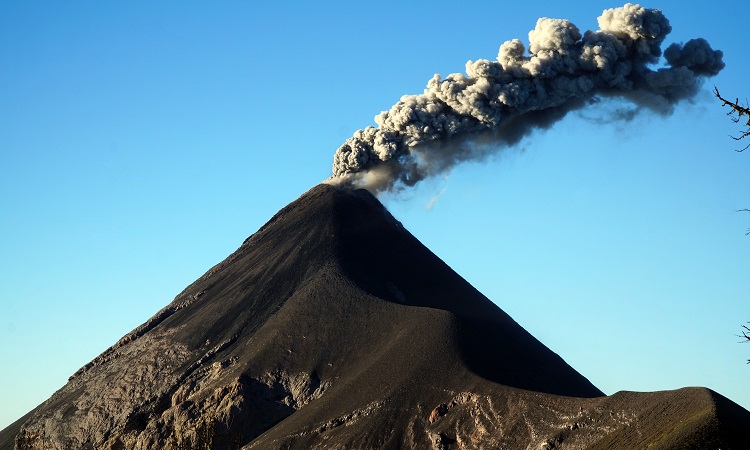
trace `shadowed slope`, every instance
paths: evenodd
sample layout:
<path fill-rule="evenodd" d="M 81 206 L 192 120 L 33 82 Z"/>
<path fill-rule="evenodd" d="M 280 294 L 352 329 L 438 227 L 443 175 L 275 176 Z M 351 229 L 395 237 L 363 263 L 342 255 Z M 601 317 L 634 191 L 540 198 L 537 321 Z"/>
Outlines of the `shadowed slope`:
<path fill-rule="evenodd" d="M 483 448 L 502 444 L 515 448 L 545 444 L 547 439 L 578 443 L 570 448 L 587 448 L 605 439 L 628 442 L 648 430 L 679 442 L 683 435 L 672 430 L 672 421 L 698 417 L 701 423 L 720 423 L 712 397 L 695 392 L 603 397 L 601 392 L 443 263 L 411 235 L 369 193 L 319 185 L 283 209 L 231 255 L 184 290 L 173 302 L 72 376 L 69 382 L 26 419 L 2 431 L 0 448 L 9 448 L 14 434 L 16 448 L 178 449 L 183 448 L 454 448 L 460 444 Z M 750 422 L 740 407 L 727 420 L 730 431 L 722 431 L 718 425 L 707 435 L 716 438 Z M 642 415 L 641 411 L 669 407 L 683 403 L 669 420 Z M 635 435 L 626 426 L 634 423 L 643 425 Z"/>

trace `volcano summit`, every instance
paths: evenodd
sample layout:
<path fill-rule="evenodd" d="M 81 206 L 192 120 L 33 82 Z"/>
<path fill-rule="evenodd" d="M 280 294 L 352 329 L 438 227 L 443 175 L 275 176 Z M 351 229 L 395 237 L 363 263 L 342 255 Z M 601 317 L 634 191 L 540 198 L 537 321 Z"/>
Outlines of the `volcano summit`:
<path fill-rule="evenodd" d="M 750 427 L 750 413 L 722 396 L 702 387 L 650 393 L 620 392 L 608 397 L 425 248 L 367 191 L 345 189 L 323 184 L 315 187 L 283 209 L 233 253 L 180 293 L 175 300 L 73 375 L 67 384 L 41 405 L 0 433 L 0 449 L 214 449 L 404 448 L 437 449 L 531 448 L 538 449 L 609 449 L 746 448 L 745 433 Z"/>

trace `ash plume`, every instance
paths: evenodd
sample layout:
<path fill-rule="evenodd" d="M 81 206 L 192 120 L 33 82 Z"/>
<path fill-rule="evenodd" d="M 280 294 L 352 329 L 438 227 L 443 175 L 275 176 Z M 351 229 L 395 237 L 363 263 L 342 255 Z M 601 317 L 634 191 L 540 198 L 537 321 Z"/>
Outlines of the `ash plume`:
<path fill-rule="evenodd" d="M 716 75 L 724 66 L 721 50 L 713 50 L 704 38 L 693 39 L 683 44 L 673 43 L 662 52 L 661 44 L 672 29 L 662 11 L 628 3 L 622 7 L 605 10 L 598 19 L 599 30 L 582 32 L 569 20 L 540 18 L 529 35 L 528 55 L 526 46 L 517 38 L 501 44 L 496 61 L 482 59 L 466 62 L 466 75 L 455 73 L 443 78 L 437 74 L 429 80 L 423 94 L 403 96 L 389 111 L 383 111 L 375 117 L 376 127 L 369 126 L 356 132 L 335 152 L 331 183 L 367 188 L 375 193 L 415 184 L 427 177 L 445 172 L 461 161 L 482 159 L 488 152 L 517 143 L 534 130 L 548 128 L 569 112 L 597 102 L 601 98 L 621 98 L 633 104 L 633 111 L 647 110 L 667 116 L 680 101 L 691 99 L 698 91 L 704 78 Z"/>

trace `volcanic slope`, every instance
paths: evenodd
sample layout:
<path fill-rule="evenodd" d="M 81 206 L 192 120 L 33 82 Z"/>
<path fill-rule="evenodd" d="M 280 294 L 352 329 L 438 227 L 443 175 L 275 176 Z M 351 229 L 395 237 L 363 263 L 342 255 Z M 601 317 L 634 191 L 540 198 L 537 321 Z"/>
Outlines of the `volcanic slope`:
<path fill-rule="evenodd" d="M 750 413 L 710 390 L 698 388 L 652 393 L 620 393 L 607 397 L 447 266 L 401 226 L 370 193 L 319 185 L 279 212 L 235 252 L 180 293 L 175 300 L 72 376 L 68 383 L 43 404 L 0 433 L 1 449 L 215 449 L 400 448 L 527 448 L 614 449 L 738 448 L 744 430 L 750 429 Z"/>

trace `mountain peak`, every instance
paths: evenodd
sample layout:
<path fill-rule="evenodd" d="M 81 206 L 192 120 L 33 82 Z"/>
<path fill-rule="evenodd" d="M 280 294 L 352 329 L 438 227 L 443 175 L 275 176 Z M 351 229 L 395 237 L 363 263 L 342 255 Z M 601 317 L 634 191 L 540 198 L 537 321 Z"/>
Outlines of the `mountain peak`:
<path fill-rule="evenodd" d="M 617 434 L 638 408 L 650 411 L 679 401 L 685 418 L 710 409 L 714 398 L 701 391 L 645 397 L 623 395 L 608 397 L 525 330 L 418 241 L 369 192 L 319 184 L 282 209 L 234 252 L 181 292 L 169 305 L 76 373 L 67 384 L 21 422 L 0 433 L 0 437 L 15 435 L 16 449 L 67 448 L 147 449 L 166 448 L 310 448 L 316 446 L 365 448 L 450 448 L 459 438 L 458 429 L 482 446 L 537 447 L 564 432 L 594 442 Z M 573 433 L 570 417 L 587 426 L 583 432 Z M 609 407 L 621 415 L 601 415 Z M 0 441 L 0 449 L 10 448 L 9 441 Z M 531 435 L 516 430 L 531 426 Z"/>

